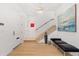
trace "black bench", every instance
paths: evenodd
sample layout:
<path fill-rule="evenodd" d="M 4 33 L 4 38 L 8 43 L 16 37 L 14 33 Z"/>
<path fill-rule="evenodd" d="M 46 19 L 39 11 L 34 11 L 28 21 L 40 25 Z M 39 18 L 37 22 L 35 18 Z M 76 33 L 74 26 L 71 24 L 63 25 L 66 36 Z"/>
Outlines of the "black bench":
<path fill-rule="evenodd" d="M 69 44 L 59 44 L 58 46 L 66 52 L 79 52 L 79 49 Z"/>
<path fill-rule="evenodd" d="M 55 40 L 54 43 L 57 44 L 69 44 L 61 40 Z"/>
<path fill-rule="evenodd" d="M 61 52 L 65 55 L 69 53 L 69 52 L 73 52 L 76 53 L 74 52 L 78 53 L 79 51 L 79 49 L 68 43 L 61 40 L 61 38 L 51 38 L 51 40 L 60 51 L 61 49 Z"/>

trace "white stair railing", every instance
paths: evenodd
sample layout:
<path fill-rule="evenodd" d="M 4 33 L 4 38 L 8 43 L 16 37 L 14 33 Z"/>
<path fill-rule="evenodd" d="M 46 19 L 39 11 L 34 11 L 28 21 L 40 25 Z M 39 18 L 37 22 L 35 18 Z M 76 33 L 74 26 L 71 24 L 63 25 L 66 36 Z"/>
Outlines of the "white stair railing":
<path fill-rule="evenodd" d="M 50 30 L 52 34 L 52 32 L 56 29 L 56 21 L 54 19 L 50 19 L 52 20 L 49 20 L 45 23 L 40 26 L 41 27 L 36 28 L 37 38 L 37 40 L 41 40 L 43 37 L 45 32 L 49 32 Z M 52 30 L 54 30 L 52 31 L 51 30 Z"/>

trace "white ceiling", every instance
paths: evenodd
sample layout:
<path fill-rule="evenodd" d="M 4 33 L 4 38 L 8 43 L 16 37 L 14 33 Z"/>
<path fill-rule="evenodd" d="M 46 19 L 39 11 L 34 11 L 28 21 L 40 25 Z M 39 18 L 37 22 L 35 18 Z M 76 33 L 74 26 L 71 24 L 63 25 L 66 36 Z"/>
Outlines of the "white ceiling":
<path fill-rule="evenodd" d="M 63 4 L 57 3 L 21 3 L 23 4 L 18 4 L 20 8 L 21 6 L 22 11 L 27 14 L 30 15 L 37 15 L 36 11 L 38 7 L 39 9 L 41 7 L 43 9 L 44 13 L 49 12 L 56 12 L 56 10 Z"/>
<path fill-rule="evenodd" d="M 20 6 L 26 10 L 28 9 L 33 10 L 39 7 L 41 7 L 45 9 L 43 10 L 50 11 L 54 11 L 62 5 L 58 3 L 23 3 L 25 4 L 20 4 Z"/>

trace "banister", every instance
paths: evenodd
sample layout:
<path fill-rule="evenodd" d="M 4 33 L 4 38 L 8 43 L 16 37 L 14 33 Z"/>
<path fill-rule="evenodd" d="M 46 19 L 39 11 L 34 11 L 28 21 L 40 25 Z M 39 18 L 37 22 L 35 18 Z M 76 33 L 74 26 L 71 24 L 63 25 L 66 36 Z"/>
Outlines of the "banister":
<path fill-rule="evenodd" d="M 38 30 L 48 23 L 52 21 L 53 20 L 55 19 L 51 19 L 49 20 L 37 28 L 35 29 Z"/>

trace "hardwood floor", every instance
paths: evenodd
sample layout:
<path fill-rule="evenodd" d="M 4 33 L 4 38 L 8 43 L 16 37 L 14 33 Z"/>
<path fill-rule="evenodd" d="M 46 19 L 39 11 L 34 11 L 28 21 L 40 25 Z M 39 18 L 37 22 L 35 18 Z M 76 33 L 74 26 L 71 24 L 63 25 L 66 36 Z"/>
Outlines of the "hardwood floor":
<path fill-rule="evenodd" d="M 56 49 L 58 48 L 56 48 L 52 45 L 45 44 L 41 43 L 43 44 L 38 43 L 35 41 L 36 42 L 32 41 L 28 41 L 28 43 L 26 40 L 25 42 L 16 47 L 9 55 L 10 56 L 62 56 L 62 55 L 59 50 Z"/>

